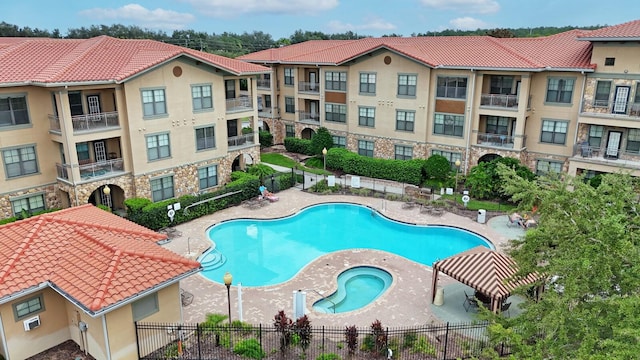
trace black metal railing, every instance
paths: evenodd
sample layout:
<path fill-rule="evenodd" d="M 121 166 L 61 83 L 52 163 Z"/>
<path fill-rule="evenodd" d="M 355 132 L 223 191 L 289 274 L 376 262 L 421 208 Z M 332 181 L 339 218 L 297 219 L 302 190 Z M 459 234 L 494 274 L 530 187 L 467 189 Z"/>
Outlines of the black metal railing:
<path fill-rule="evenodd" d="M 262 357 L 276 356 L 286 359 L 315 359 L 324 354 L 334 354 L 341 358 L 370 358 L 381 357 L 386 358 L 390 353 L 394 359 L 462 359 L 479 357 L 485 349 L 492 348 L 501 356 L 510 354 L 510 347 L 506 343 L 490 344 L 487 332 L 488 323 L 473 323 L 430 325 L 408 327 L 382 328 L 376 333 L 369 327 L 357 327 L 357 346 L 349 346 L 349 342 L 345 333 L 346 327 L 311 327 L 307 342 L 292 328 L 290 335 L 286 336 L 271 325 L 254 325 L 240 324 L 231 326 L 225 325 L 208 326 L 203 324 L 147 323 L 135 323 L 139 359 L 147 360 L 174 359 L 238 359 L 238 353 L 251 348 L 253 353 L 261 352 Z"/>

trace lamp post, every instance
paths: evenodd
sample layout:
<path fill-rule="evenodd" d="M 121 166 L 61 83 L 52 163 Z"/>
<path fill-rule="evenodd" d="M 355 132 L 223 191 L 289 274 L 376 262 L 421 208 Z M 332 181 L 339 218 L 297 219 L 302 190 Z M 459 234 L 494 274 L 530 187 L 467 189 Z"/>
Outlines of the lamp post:
<path fill-rule="evenodd" d="M 228 272 L 226 272 L 223 277 L 223 280 L 225 285 L 227 289 L 228 307 L 229 324 L 231 325 L 231 312 L 230 293 L 230 287 L 232 283 L 232 275 Z"/>
<path fill-rule="evenodd" d="M 322 151 L 323 157 L 323 168 L 326 172 L 326 158 L 327 150 L 325 146 Z"/>
<path fill-rule="evenodd" d="M 105 185 L 103 189 L 103 193 L 106 195 L 109 195 L 111 191 L 111 190 L 108 185 Z"/>
<path fill-rule="evenodd" d="M 459 159 L 455 161 L 456 170 L 455 185 L 455 190 L 457 193 L 458 181 L 458 175 L 461 164 L 461 162 Z"/>
<path fill-rule="evenodd" d="M 274 192 L 275 192 L 275 178 L 273 174 L 271 176 L 271 191 Z"/>

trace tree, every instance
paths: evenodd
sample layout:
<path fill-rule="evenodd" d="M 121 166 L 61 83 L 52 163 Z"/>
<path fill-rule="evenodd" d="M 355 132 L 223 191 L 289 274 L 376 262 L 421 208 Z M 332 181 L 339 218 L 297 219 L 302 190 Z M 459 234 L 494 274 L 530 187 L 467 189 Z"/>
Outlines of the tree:
<path fill-rule="evenodd" d="M 503 190 L 517 201 L 536 202 L 540 216 L 538 228 L 528 231 L 525 237 L 512 241 L 509 253 L 517 263 L 522 274 L 536 272 L 554 280 L 549 283 L 539 302 L 528 299 L 524 304 L 524 313 L 514 319 L 494 318 L 495 323 L 489 329 L 494 340 L 509 340 L 514 358 L 539 359 L 616 359 L 635 358 L 640 347 L 640 319 L 638 312 L 640 303 L 640 219 L 635 187 L 631 176 L 618 174 L 603 174 L 599 187 L 595 188 L 581 178 L 552 178 L 542 177 L 536 180 L 528 180 L 518 176 L 513 169 L 500 165 L 498 170 L 504 182 Z"/>
<path fill-rule="evenodd" d="M 427 179 L 432 180 L 436 183 L 438 187 L 442 187 L 444 182 L 448 180 L 451 174 L 451 165 L 446 157 L 437 154 L 429 157 L 425 162 L 423 169 L 425 173 Z"/>
<path fill-rule="evenodd" d="M 509 195 L 504 195 L 500 187 L 502 180 L 497 170 L 498 164 L 504 165 L 515 170 L 517 174 L 525 179 L 530 180 L 535 179 L 535 174 L 531 172 L 529 168 L 520 163 L 518 159 L 507 157 L 501 157 L 488 162 L 483 162 L 472 168 L 466 178 L 465 186 L 469 189 L 472 196 L 478 199 L 494 199 L 499 198 L 508 199 Z"/>
<path fill-rule="evenodd" d="M 486 35 L 497 38 L 514 38 L 515 34 L 510 30 L 505 28 L 497 28 L 492 30 L 486 31 Z"/>
<path fill-rule="evenodd" d="M 328 129 L 324 127 L 320 127 L 315 134 L 311 138 L 311 153 L 317 156 L 323 156 L 322 151 L 324 148 L 329 149 L 333 146 L 333 140 L 332 136 L 328 130 Z"/>

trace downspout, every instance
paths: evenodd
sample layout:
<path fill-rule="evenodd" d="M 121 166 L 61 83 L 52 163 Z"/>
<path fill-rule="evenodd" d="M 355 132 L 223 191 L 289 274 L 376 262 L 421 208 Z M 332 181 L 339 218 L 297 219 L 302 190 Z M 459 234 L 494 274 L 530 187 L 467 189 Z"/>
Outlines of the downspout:
<path fill-rule="evenodd" d="M 65 110 L 61 103 L 59 99 L 56 103 L 60 105 L 60 121 L 61 129 L 63 129 L 64 137 L 64 143 L 67 154 L 71 154 L 70 153 L 68 134 L 64 120 L 65 118 L 64 114 Z M 74 191 L 75 202 L 75 206 L 79 206 L 79 199 L 77 189 L 76 179 L 73 173 L 73 165 L 71 165 L 70 170 L 70 174 L 72 178 L 72 184 Z M 60 98 L 62 98 L 62 91 L 58 91 Z M 65 90 L 69 87 L 65 86 Z"/>
<path fill-rule="evenodd" d="M 467 128 L 467 137 L 465 154 L 464 165 L 464 175 L 468 174 L 470 144 L 472 133 L 472 128 L 473 120 L 472 115 L 473 111 L 473 107 L 475 103 L 475 82 L 477 74 L 473 68 L 471 70 L 473 76 L 472 76 L 471 80 L 471 92 L 469 98 L 471 99 L 471 103 L 468 107 L 468 111 L 469 125 Z"/>
<path fill-rule="evenodd" d="M 10 353 L 9 353 L 6 339 L 6 335 L 4 329 L 1 313 L 0 315 L 0 334 L 4 351 L 5 351 L 5 358 L 6 360 L 10 360 Z"/>
<path fill-rule="evenodd" d="M 107 360 L 111 360 L 111 352 L 108 335 L 106 321 L 106 316 L 104 313 L 102 316 L 102 323 L 104 338 L 104 340 L 106 351 Z"/>
<path fill-rule="evenodd" d="M 586 85 L 587 76 L 585 72 L 581 70 L 581 74 L 583 75 L 583 80 L 581 92 L 579 105 L 578 114 L 580 114 L 582 110 L 584 99 L 584 93 Z M 574 145 L 577 144 L 578 138 L 577 140 L 578 133 L 579 123 L 578 125 L 578 120 L 576 118 L 576 125 L 574 137 Z M 572 156 L 574 155 L 572 149 Z"/>

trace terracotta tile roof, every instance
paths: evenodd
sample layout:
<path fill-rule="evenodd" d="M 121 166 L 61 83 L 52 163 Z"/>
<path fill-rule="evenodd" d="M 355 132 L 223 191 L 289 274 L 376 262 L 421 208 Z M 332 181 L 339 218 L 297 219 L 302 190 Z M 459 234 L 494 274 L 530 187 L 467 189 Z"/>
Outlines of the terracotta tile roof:
<path fill-rule="evenodd" d="M 525 38 L 501 39 L 485 36 L 420 37 L 400 38 L 389 37 L 379 38 L 367 38 L 356 40 L 331 41 L 315 40 L 274 49 L 270 49 L 242 56 L 237 59 L 255 63 L 264 63 L 340 65 L 356 58 L 380 49 L 388 49 L 420 62 L 430 67 L 461 68 L 475 68 L 541 70 L 549 68 L 586 70 L 594 67 L 590 64 L 591 44 L 575 39 L 581 32 L 569 31 L 557 35 L 538 38 Z"/>
<path fill-rule="evenodd" d="M 586 32 L 578 37 L 580 40 L 599 41 L 611 41 L 615 40 L 620 41 L 636 41 L 640 40 L 640 20 L 636 20 L 617 25 L 605 27 L 603 28 Z"/>
<path fill-rule="evenodd" d="M 156 244 L 160 240 L 166 239 L 166 235 L 162 235 L 88 204 L 38 216 L 0 226 L 0 265 L 0 302 L 20 292 L 45 283 L 69 298 L 90 313 L 99 312 L 150 288 L 176 281 L 181 277 L 200 270 L 200 263 L 182 257 Z"/>
<path fill-rule="evenodd" d="M 19 83 L 36 84 L 98 82 L 119 83 L 148 69 L 178 57 L 185 56 L 193 58 L 235 75 L 245 75 L 268 72 L 270 70 L 262 66 L 185 48 L 152 40 L 118 39 L 106 36 L 101 36 L 89 39 L 12 38 L 0 36 L 0 83 Z"/>

